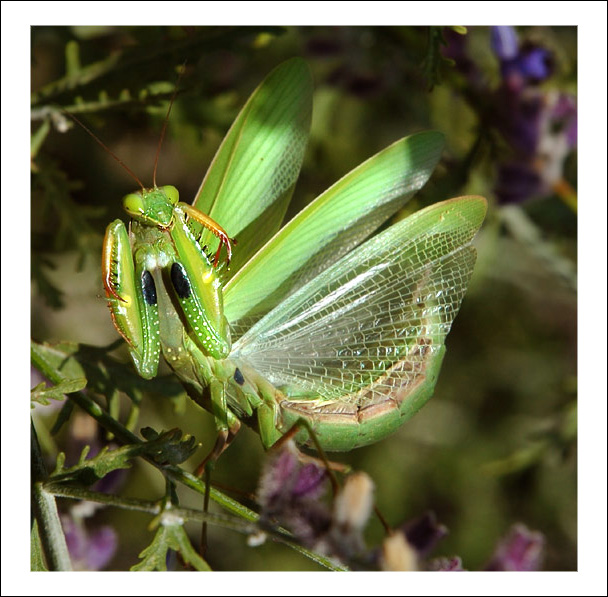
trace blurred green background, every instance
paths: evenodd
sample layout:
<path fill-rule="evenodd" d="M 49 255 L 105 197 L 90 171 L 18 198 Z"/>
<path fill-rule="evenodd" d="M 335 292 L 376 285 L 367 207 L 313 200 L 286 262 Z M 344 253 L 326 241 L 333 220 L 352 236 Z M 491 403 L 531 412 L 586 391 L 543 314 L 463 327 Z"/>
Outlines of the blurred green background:
<path fill-rule="evenodd" d="M 449 530 L 432 555 L 460 555 L 466 569 L 481 569 L 512 524 L 519 521 L 546 536 L 545 570 L 577 569 L 576 456 L 576 214 L 571 191 L 576 185 L 576 151 L 568 151 L 559 174 L 568 187 L 543 188 L 512 205 L 496 200 L 497 171 L 512 150 L 488 117 L 501 82 L 500 63 L 491 49 L 489 27 L 470 28 L 466 34 L 467 54 L 483 77 L 476 89 L 464 69 L 441 58 L 445 40 L 461 33 L 425 27 L 33 27 L 32 32 L 32 337 L 39 341 L 69 340 L 103 347 L 117 339 L 103 296 L 100 269 L 101 244 L 107 223 L 122 215 L 120 198 L 135 188 L 132 179 L 83 131 L 48 108 L 61 107 L 76 113 L 145 183 L 150 185 L 155 152 L 178 66 L 188 61 L 160 157 L 158 183 L 177 185 L 185 202 L 193 197 L 224 134 L 250 93 L 277 64 L 294 55 L 308 60 L 315 82 L 311 138 L 288 218 L 353 167 L 403 135 L 432 128 L 446 134 L 446 151 L 434 177 L 407 207 L 409 213 L 426 204 L 469 193 L 487 196 L 490 206 L 487 221 L 476 241 L 479 256 L 473 281 L 447 341 L 448 351 L 433 399 L 393 436 L 375 445 L 334 457 L 370 474 L 376 485 L 376 503 L 394 527 L 431 509 Z M 247 547 L 244 536 L 212 527 L 208 560 L 218 570 L 315 570 L 316 565 L 284 546 L 269 543 L 257 548 Z M 552 57 L 551 76 L 531 90 L 537 94 L 576 93 L 576 28 L 518 28 L 519 39 L 548 49 Z M 185 400 L 169 400 L 151 395 L 143 401 L 139 426 L 167 429 L 178 426 L 204 444 L 191 462 L 192 468 L 214 443 L 214 427 L 210 416 Z M 254 492 L 264 456 L 258 436 L 246 428 L 218 463 L 215 481 L 247 493 Z M 119 549 L 107 569 L 128 569 L 152 538 L 146 515 L 107 509 L 96 514 L 92 524 L 110 524 L 119 533 Z M 141 463 L 129 472 L 120 493 L 150 499 L 163 495 L 163 478 L 153 467 Z M 57 411 L 36 407 L 35 422 L 50 464 L 72 439 L 78 418 L 56 438 L 48 433 Z M 380 544 L 383 532 L 379 522 L 371 520 L 367 537 L 369 547 Z M 196 498 L 184 491 L 180 496 L 186 506 L 201 507 Z"/>

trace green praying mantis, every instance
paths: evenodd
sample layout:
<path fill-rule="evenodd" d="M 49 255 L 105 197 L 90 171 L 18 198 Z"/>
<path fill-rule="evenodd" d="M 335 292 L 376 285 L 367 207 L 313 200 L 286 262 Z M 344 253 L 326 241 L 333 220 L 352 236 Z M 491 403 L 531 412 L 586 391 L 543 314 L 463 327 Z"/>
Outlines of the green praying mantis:
<path fill-rule="evenodd" d="M 156 375 L 161 353 L 191 397 L 214 416 L 219 436 L 209 457 L 215 460 L 232 441 L 243 421 L 258 431 L 265 449 L 271 447 L 300 420 L 307 421 L 323 450 L 343 451 L 381 440 L 417 412 L 432 394 L 445 352 L 445 340 L 466 290 L 477 256 L 471 242 L 486 216 L 486 200 L 471 195 L 434 204 L 394 224 L 376 236 L 369 236 L 400 209 L 411 196 L 425 184 L 439 160 L 444 137 L 436 132 L 424 132 L 400 139 L 353 170 L 318 197 L 284 227 L 279 228 L 301 167 L 311 120 L 312 80 L 306 63 L 297 57 L 278 66 L 251 95 L 224 139 L 191 205 L 180 201 L 176 187 L 155 185 L 127 195 L 122 202 L 131 220 L 129 230 L 120 219 L 107 226 L 103 251 L 103 281 L 114 326 L 126 341 L 137 372 L 148 380 Z M 295 437 L 300 444 L 310 444 L 310 434 L 302 429 Z"/>

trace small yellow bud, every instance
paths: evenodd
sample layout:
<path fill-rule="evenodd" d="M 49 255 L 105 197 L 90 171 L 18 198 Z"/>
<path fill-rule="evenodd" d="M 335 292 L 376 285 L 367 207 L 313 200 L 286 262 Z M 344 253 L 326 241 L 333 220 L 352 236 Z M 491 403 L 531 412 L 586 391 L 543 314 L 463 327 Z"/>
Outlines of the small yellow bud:
<path fill-rule="evenodd" d="M 418 560 L 416 551 L 407 541 L 403 533 L 398 531 L 389 535 L 383 542 L 380 564 L 383 571 L 418 571 Z"/>

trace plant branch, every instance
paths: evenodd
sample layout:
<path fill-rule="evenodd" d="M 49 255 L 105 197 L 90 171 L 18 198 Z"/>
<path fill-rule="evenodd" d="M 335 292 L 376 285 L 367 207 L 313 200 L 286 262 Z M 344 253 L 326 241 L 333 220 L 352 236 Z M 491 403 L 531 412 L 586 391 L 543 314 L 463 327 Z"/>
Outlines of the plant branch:
<path fill-rule="evenodd" d="M 50 482 L 44 485 L 45 491 L 53 496 L 87 501 L 123 509 L 142 512 L 157 516 L 163 513 L 163 501 L 152 501 L 118 496 L 89 490 L 84 488 L 68 486 L 63 484 Z M 242 521 L 240 518 L 172 505 L 170 509 L 172 515 L 178 517 L 199 522 L 206 522 L 248 534 L 255 530 L 252 525 Z"/>
<path fill-rule="evenodd" d="M 113 418 L 93 400 L 83 392 L 78 391 L 68 394 L 68 398 L 90 415 L 105 429 L 113 434 L 118 442 L 126 444 L 139 444 L 143 443 L 141 439 Z M 158 469 L 171 481 L 181 483 L 204 496 L 206 484 L 198 477 L 186 471 L 175 465 L 160 465 L 152 459 L 144 456 L 147 461 Z M 212 487 L 209 495 L 217 504 L 250 523 L 257 523 L 259 515 L 216 489 Z M 329 559 L 313 552 L 295 543 L 291 536 L 283 532 L 268 532 L 274 538 L 291 547 L 324 567 L 334 570 L 345 570 Z M 36 343 L 32 342 L 31 351 L 32 364 L 37 369 L 54 384 L 58 384 L 65 380 L 64 376 L 53 366 L 47 362 L 42 352 L 37 349 Z M 63 497 L 76 497 L 67 495 Z"/>
<path fill-rule="evenodd" d="M 32 507 L 34 515 L 37 521 L 40 540 L 47 566 L 53 571 L 71 571 L 72 567 L 66 542 L 54 497 L 45 490 L 44 484 L 47 474 L 40 449 L 35 429 L 32 420 L 31 427 L 32 460 L 31 465 L 32 487 Z"/>

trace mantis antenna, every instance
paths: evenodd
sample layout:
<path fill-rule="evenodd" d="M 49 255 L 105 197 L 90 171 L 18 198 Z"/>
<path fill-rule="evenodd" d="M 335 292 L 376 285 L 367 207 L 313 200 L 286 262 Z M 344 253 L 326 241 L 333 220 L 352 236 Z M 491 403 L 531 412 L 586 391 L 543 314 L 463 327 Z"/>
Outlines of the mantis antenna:
<path fill-rule="evenodd" d="M 172 95 L 169 106 L 163 125 L 156 153 L 154 165 L 153 176 L 153 185 L 155 189 L 157 187 L 156 180 L 156 175 L 157 169 L 160 153 L 161 148 L 164 138 L 169 119 L 170 113 L 178 92 L 178 87 L 183 74 L 185 70 L 186 61 L 184 61 L 180 70 L 173 94 Z"/>
<path fill-rule="evenodd" d="M 143 189 L 145 188 L 143 184 L 140 180 L 126 164 L 109 148 L 105 144 L 85 125 L 74 115 L 66 111 L 62 111 L 72 119 L 86 131 L 100 146 L 120 164 L 123 168 L 139 185 Z"/>

